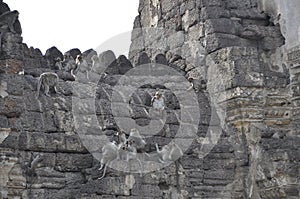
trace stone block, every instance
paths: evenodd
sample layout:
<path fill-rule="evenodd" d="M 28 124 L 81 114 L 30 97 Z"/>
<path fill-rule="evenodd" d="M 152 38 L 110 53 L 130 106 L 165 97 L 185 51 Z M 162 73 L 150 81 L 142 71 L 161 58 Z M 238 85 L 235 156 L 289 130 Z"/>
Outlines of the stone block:
<path fill-rule="evenodd" d="M 8 120 L 6 116 L 0 115 L 0 128 L 8 128 Z"/>
<path fill-rule="evenodd" d="M 54 132 L 58 130 L 58 123 L 59 123 L 56 117 L 56 116 L 55 112 L 51 111 L 47 111 L 42 114 L 43 116 L 44 131 L 48 133 Z"/>
<path fill-rule="evenodd" d="M 23 62 L 21 60 L 13 59 L 8 59 L 6 60 L 0 60 L 0 71 L 4 71 L 4 73 L 13 74 L 17 74 L 23 71 Z"/>
<path fill-rule="evenodd" d="M 237 36 L 233 35 L 224 34 L 220 33 L 215 33 L 207 36 L 206 50 L 211 53 L 212 52 L 216 51 L 222 48 L 235 46 L 248 47 L 252 48 L 257 47 L 257 43 L 246 39 L 243 39 Z"/>
<path fill-rule="evenodd" d="M 3 85 L 4 86 L 5 86 L 5 90 L 8 94 L 16 96 L 20 96 L 23 94 L 24 88 L 24 76 L 20 75 L 5 74 L 7 75 L 2 74 L 2 76 L 0 73 L 0 80 L 1 78 L 0 85 L 1 83 L 0 89 L 0 91 L 2 87 L 4 89 Z M 4 84 L 5 82 L 5 85 Z"/>
<path fill-rule="evenodd" d="M 74 152 L 81 153 L 87 153 L 87 151 L 79 137 L 80 136 L 74 135 L 70 136 L 65 136 L 65 150 L 68 152 L 72 152 L 76 153 Z"/>
<path fill-rule="evenodd" d="M 201 2 L 199 3 L 201 7 L 202 7 L 202 6 L 215 8 L 216 7 L 224 7 L 225 2 L 222 0 L 195 0 Z"/>
<path fill-rule="evenodd" d="M 176 5 L 176 1 L 164 0 L 162 0 L 161 3 L 161 9 L 163 14 L 165 14 L 171 11 Z"/>
<path fill-rule="evenodd" d="M 55 170 L 65 172 L 77 172 L 82 170 L 83 169 L 91 168 L 93 163 L 93 159 L 92 155 L 88 154 L 70 154 L 58 153 L 56 157 L 56 163 Z"/>
<path fill-rule="evenodd" d="M 86 193 L 91 194 L 95 193 L 99 195 L 118 195 L 129 196 L 130 194 L 129 189 L 130 188 L 126 186 L 124 182 L 126 180 L 122 177 L 108 177 L 108 176 L 101 180 L 90 181 L 83 186 L 82 185 L 81 191 Z"/>
<path fill-rule="evenodd" d="M 142 196 L 159 197 L 163 195 L 162 191 L 161 191 L 157 185 L 137 185 L 135 184 L 131 192 L 133 196 Z"/>
<path fill-rule="evenodd" d="M 216 33 L 220 33 L 236 35 L 242 27 L 242 25 L 237 22 L 230 19 L 224 18 L 220 18 L 218 19 L 210 19 L 205 21 L 205 31 L 206 35 Z"/>
<path fill-rule="evenodd" d="M 243 19 L 247 19 L 262 20 L 266 20 L 267 18 L 266 14 L 264 13 L 258 12 L 260 11 L 256 8 L 250 8 L 248 9 L 235 9 L 230 11 L 231 16 L 234 17 Z"/>
<path fill-rule="evenodd" d="M 11 97 L 8 97 L 4 98 L 0 98 L 0 115 L 3 115 L 7 117 L 19 117 L 24 110 L 23 100 L 19 98 Z"/>
<path fill-rule="evenodd" d="M 252 4 L 251 0 L 245 0 L 241 2 L 242 1 L 236 0 L 232 0 L 230 1 L 226 1 L 226 8 L 229 9 L 244 9 L 251 8 L 253 4 Z"/>
<path fill-rule="evenodd" d="M 230 13 L 229 11 L 224 9 L 221 7 L 205 7 L 201 9 L 200 16 L 200 21 L 204 21 L 208 19 L 213 19 L 226 18 L 230 18 Z"/>
<path fill-rule="evenodd" d="M 17 145 L 20 133 L 18 132 L 16 132 L 9 128 L 0 128 L 0 147 L 14 149 L 18 149 L 19 146 Z"/>
<path fill-rule="evenodd" d="M 188 28 L 196 24 L 199 20 L 199 14 L 198 10 L 187 10 L 183 16 L 182 17 L 182 27 L 186 32 L 188 29 Z"/>
<path fill-rule="evenodd" d="M 173 34 L 168 37 L 168 42 L 167 40 L 168 46 L 172 49 L 179 47 L 181 47 L 183 44 L 185 40 L 185 36 L 183 32 L 182 31 L 178 31 L 180 32 L 177 32 Z"/>
<path fill-rule="evenodd" d="M 44 127 L 43 114 L 38 112 L 26 112 L 26 113 L 22 115 L 22 121 L 24 130 L 34 132 L 44 131 Z"/>
<path fill-rule="evenodd" d="M 74 121 L 73 114 L 72 112 L 60 111 L 55 111 L 56 122 L 57 128 L 61 131 L 69 132 L 73 132 L 74 130 Z"/>

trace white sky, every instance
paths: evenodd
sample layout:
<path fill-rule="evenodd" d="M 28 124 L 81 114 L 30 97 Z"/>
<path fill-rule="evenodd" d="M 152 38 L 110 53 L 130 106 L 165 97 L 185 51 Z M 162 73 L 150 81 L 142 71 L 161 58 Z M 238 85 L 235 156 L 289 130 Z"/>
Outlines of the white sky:
<path fill-rule="evenodd" d="M 113 37 L 125 32 L 132 31 L 134 19 L 138 14 L 138 4 L 139 0 L 68 0 L 4 0 L 12 10 L 18 10 L 20 14 L 19 19 L 21 23 L 23 34 L 22 32 L 23 42 L 30 47 L 39 48 L 44 54 L 48 48 L 55 46 L 63 53 L 73 48 L 79 48 L 82 52 L 88 49 L 92 48 L 96 49 L 100 45 L 104 43 Z M 114 46 L 105 45 L 106 47 L 114 51 Z M 130 41 L 126 41 L 126 45 L 129 48 Z M 126 39 L 128 40 L 131 38 L 127 36 Z M 122 53 L 127 55 L 127 51 Z"/>

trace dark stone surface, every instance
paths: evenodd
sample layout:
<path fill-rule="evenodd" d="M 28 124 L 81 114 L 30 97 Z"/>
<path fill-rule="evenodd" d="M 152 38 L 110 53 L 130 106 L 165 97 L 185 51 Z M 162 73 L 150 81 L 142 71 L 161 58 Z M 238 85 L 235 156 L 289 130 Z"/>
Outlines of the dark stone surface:
<path fill-rule="evenodd" d="M 119 69 L 119 74 L 123 75 L 127 73 L 127 72 L 133 68 L 132 64 L 131 63 L 126 57 L 127 56 L 121 55 L 120 55 L 117 60 L 118 65 Z"/>
<path fill-rule="evenodd" d="M 55 59 L 57 58 L 61 58 L 59 59 L 63 60 L 63 56 L 62 52 L 58 50 L 54 45 L 53 47 L 52 47 L 48 49 L 47 50 L 44 56 L 47 60 L 49 63 L 49 64 L 52 68 L 53 69 L 54 69 L 58 70 L 59 69 L 54 67 L 55 65 Z"/>
<path fill-rule="evenodd" d="M 10 11 L 10 10 L 9 6 L 5 3 L 2 1 L 4 0 L 0 1 L 0 15 L 1 15 L 6 12 L 9 11 Z"/>
<path fill-rule="evenodd" d="M 146 54 L 148 53 L 143 52 L 142 53 L 138 55 L 138 59 L 136 64 L 137 66 L 145 64 L 147 64 L 151 63 L 151 61 L 148 55 Z"/>
<path fill-rule="evenodd" d="M 75 48 L 71 49 L 68 51 L 63 54 L 69 53 L 75 60 L 77 56 L 77 55 L 81 54 L 81 52 L 78 48 Z"/>

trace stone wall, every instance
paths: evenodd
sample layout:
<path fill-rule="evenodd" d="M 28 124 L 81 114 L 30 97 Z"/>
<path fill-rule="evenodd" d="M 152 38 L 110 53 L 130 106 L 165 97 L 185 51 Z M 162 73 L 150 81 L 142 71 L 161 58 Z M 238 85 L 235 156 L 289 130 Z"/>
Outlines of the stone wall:
<path fill-rule="evenodd" d="M 285 40 L 281 33 L 280 23 L 275 24 L 273 15 L 259 12 L 258 1 L 252 0 L 160 0 L 140 0 L 139 12 L 132 33 L 132 42 L 129 60 L 124 56 L 116 58 L 113 52 L 107 51 L 98 55 L 108 75 L 104 77 L 102 71 L 93 70 L 87 79 L 84 71 L 79 71 L 75 79 L 68 72 L 58 71 L 54 65 L 54 58 L 64 56 L 57 48 L 51 47 L 44 56 L 38 49 L 30 48 L 22 42 L 21 31 L 16 33 L 8 32 L 3 35 L 0 61 L 0 198 L 116 198 L 120 199 L 175 198 L 288 198 L 295 199 L 300 197 L 299 176 L 299 94 L 299 49 L 296 47 L 288 51 L 283 51 Z M 162 147 L 176 137 L 184 140 L 190 137 L 191 132 L 196 131 L 195 139 L 187 147 L 179 165 L 179 177 L 180 191 L 177 190 L 175 164 L 139 175 L 134 172 L 123 172 L 119 169 L 108 168 L 107 176 L 100 181 L 99 160 L 103 135 L 110 140 L 115 140 L 115 135 L 118 129 L 118 120 L 130 124 L 134 123 L 135 127 L 147 127 L 150 122 L 149 113 L 151 96 L 157 89 L 164 93 L 166 100 L 166 121 L 156 120 L 158 126 L 162 125 L 162 129 L 154 135 L 143 133 L 147 138 L 146 153 L 155 152 L 155 143 Z M 59 78 L 59 94 L 51 93 L 51 98 L 41 94 L 39 98 L 35 98 L 38 75 L 46 71 L 58 72 Z M 124 94 L 132 84 L 128 77 L 134 77 L 134 86 L 139 85 L 131 96 L 130 113 L 119 107 L 128 107 L 128 102 L 119 101 L 113 94 L 119 81 L 123 82 L 124 89 L 116 90 L 116 96 Z M 200 73 L 198 92 L 187 92 L 188 83 L 185 78 L 194 73 Z M 94 50 L 83 51 L 91 65 L 90 55 L 96 55 Z M 147 73 L 129 73 L 143 67 L 147 69 Z M 182 124 L 191 130 L 180 134 L 179 130 Z M 69 52 L 74 56 L 82 52 L 77 49 L 73 49 Z M 145 168 L 154 162 L 143 160 Z M 110 107 L 112 101 L 120 106 Z M 191 103 L 190 96 L 194 96 L 195 103 Z M 6 8 L 6 4 L 1 1 L 1 7 Z M 194 94 L 181 97 L 183 93 Z M 129 125 L 127 131 L 133 126 Z"/>
<path fill-rule="evenodd" d="M 146 51 L 153 60 L 158 52 L 168 54 L 168 61 L 172 62 L 174 56 L 178 58 L 174 65 L 185 70 L 187 76 L 195 70 L 199 71 L 202 77 L 207 83 L 207 95 L 210 99 L 214 99 L 224 112 L 220 116 L 224 117 L 225 127 L 221 124 L 227 135 L 226 141 L 233 148 L 234 162 L 234 176 L 231 182 L 213 185 L 213 195 L 206 188 L 211 185 L 206 183 L 205 174 L 194 188 L 201 189 L 203 195 L 194 197 L 208 198 L 299 198 L 299 181 L 296 176 L 299 176 L 299 160 L 294 159 L 299 153 L 299 133 L 296 122 L 298 105 L 294 100 L 294 96 L 298 87 L 297 78 L 297 59 L 298 48 L 288 49 L 297 43 L 298 36 L 294 34 L 298 26 L 297 14 L 290 18 L 292 10 L 299 8 L 298 2 L 264 1 L 249 0 L 245 1 L 207 0 L 172 1 L 166 0 L 159 1 L 141 0 L 139 8 L 139 16 L 135 19 L 130 58 L 134 62 L 141 52 Z M 210 167 L 203 172 L 211 174 L 217 169 Z M 214 161 L 226 163 L 225 155 Z M 230 175 L 230 170 L 221 169 L 225 175 Z M 219 96 L 213 95 L 218 87 Z M 280 30 L 284 30 L 283 35 Z M 228 195 L 223 194 L 227 191 Z"/>

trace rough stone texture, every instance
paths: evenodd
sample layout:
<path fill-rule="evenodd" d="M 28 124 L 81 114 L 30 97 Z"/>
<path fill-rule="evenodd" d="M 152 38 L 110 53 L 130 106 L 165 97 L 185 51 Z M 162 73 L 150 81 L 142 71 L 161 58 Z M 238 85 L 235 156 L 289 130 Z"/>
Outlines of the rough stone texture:
<path fill-rule="evenodd" d="M 26 47 L 19 33 L 6 33 L 3 38 L 0 64 L 0 198 L 22 198 L 26 199 L 57 198 L 121 199 L 180 198 L 251 198 L 255 199 L 282 198 L 296 199 L 300 197 L 299 179 L 300 149 L 299 131 L 300 123 L 300 91 L 299 86 L 300 46 L 291 48 L 284 45 L 286 36 L 290 38 L 289 29 L 282 34 L 282 24 L 293 28 L 295 24 L 274 23 L 277 15 L 270 5 L 263 1 L 249 0 L 164 0 L 158 1 L 140 0 L 139 14 L 134 23 L 134 28 L 160 27 L 164 29 L 133 30 L 131 50 L 128 60 L 123 54 L 117 58 L 111 50 L 99 54 L 99 68 L 89 73 L 89 80 L 84 73 L 79 72 L 74 80 L 69 73 L 57 72 L 60 78 L 58 88 L 59 94 L 51 93 L 51 98 L 41 94 L 39 98 L 35 99 L 37 78 L 43 71 L 53 71 L 53 59 L 63 54 L 53 47 L 43 56 L 40 50 Z M 175 164 L 146 174 L 141 177 L 137 174 L 121 172 L 108 168 L 105 179 L 97 180 L 102 175 L 99 171 L 99 146 L 93 142 L 88 144 L 85 139 L 90 137 L 100 143 L 99 134 L 101 127 L 109 140 L 117 140 L 115 135 L 118 127 L 115 119 L 122 118 L 126 133 L 132 128 L 132 124 L 145 127 L 151 123 L 151 98 L 158 89 L 163 93 L 166 101 L 166 121 L 155 120 L 161 128 L 155 129 L 155 134 L 147 130 L 145 151 L 150 153 L 155 150 L 155 142 L 162 146 L 170 142 L 176 135 L 181 139 L 185 140 L 191 137 L 190 132 L 197 129 L 197 136 L 184 153 L 179 166 L 180 193 L 177 189 Z M 199 105 L 197 106 L 188 99 L 179 95 L 189 86 L 185 78 L 191 74 L 199 74 L 197 91 L 194 96 Z M 120 97 L 131 86 L 137 86 L 127 103 Z M 178 72 L 179 76 L 170 75 L 155 63 L 168 66 Z M 91 66 L 90 57 L 98 54 L 91 49 L 82 53 Z M 194 110 L 200 110 L 199 124 L 191 125 L 196 116 L 190 114 Z M 146 72 L 130 72 L 142 65 L 148 67 Z M 1 0 L 0 5 L 0 13 L 10 10 Z M 81 52 L 77 48 L 69 51 L 74 57 Z M 191 130 L 180 134 L 180 124 Z M 261 13 L 258 6 L 262 1 L 265 12 Z M 95 120 L 100 124 L 96 127 L 90 126 Z M 33 169 L 30 165 L 36 159 L 37 163 Z M 121 81 L 124 87 L 116 88 Z M 130 111 L 125 111 L 122 107 L 129 107 Z M 104 70 L 108 75 L 103 76 Z M 115 106 L 111 106 L 113 100 Z"/>
<path fill-rule="evenodd" d="M 59 59 L 63 60 L 63 56 L 62 52 L 60 52 L 56 47 L 52 47 L 50 48 L 46 51 L 44 58 L 45 57 L 47 59 L 48 63 L 51 67 L 52 69 L 56 69 L 56 70 L 59 68 L 55 68 L 55 61 L 57 58 L 61 58 Z"/>
<path fill-rule="evenodd" d="M 164 52 L 174 68 L 187 71 L 197 69 L 201 74 L 203 82 L 207 82 L 206 92 L 208 96 L 221 106 L 224 112 L 220 115 L 224 121 L 222 139 L 209 154 L 202 159 L 202 163 L 199 167 L 200 176 L 195 170 L 197 163 L 194 158 L 190 158 L 195 166 L 185 163 L 191 171 L 185 170 L 188 176 L 190 185 L 185 189 L 191 194 L 189 198 L 299 198 L 299 169 L 292 169 L 299 167 L 299 160 L 295 160 L 290 154 L 298 155 L 299 135 L 297 114 L 299 89 L 298 83 L 299 47 L 290 48 L 299 44 L 296 33 L 300 26 L 297 10 L 300 6 L 298 2 L 268 1 L 239 1 L 223 0 L 159 1 L 158 6 L 153 1 L 141 0 L 139 11 L 140 15 L 136 19 L 134 24 L 139 28 L 162 27 L 160 30 L 142 31 L 134 35 L 129 57 L 132 61 L 137 60 L 141 52 L 146 52 L 153 61 L 158 53 Z M 204 125 L 198 127 L 205 132 L 208 124 L 204 117 L 202 121 Z M 213 117 L 214 113 L 204 112 L 209 116 Z M 223 152 L 220 156 L 215 152 Z M 156 32 L 155 37 L 150 32 Z M 216 96 L 215 92 L 222 93 Z M 181 58 L 173 60 L 176 56 Z"/>

